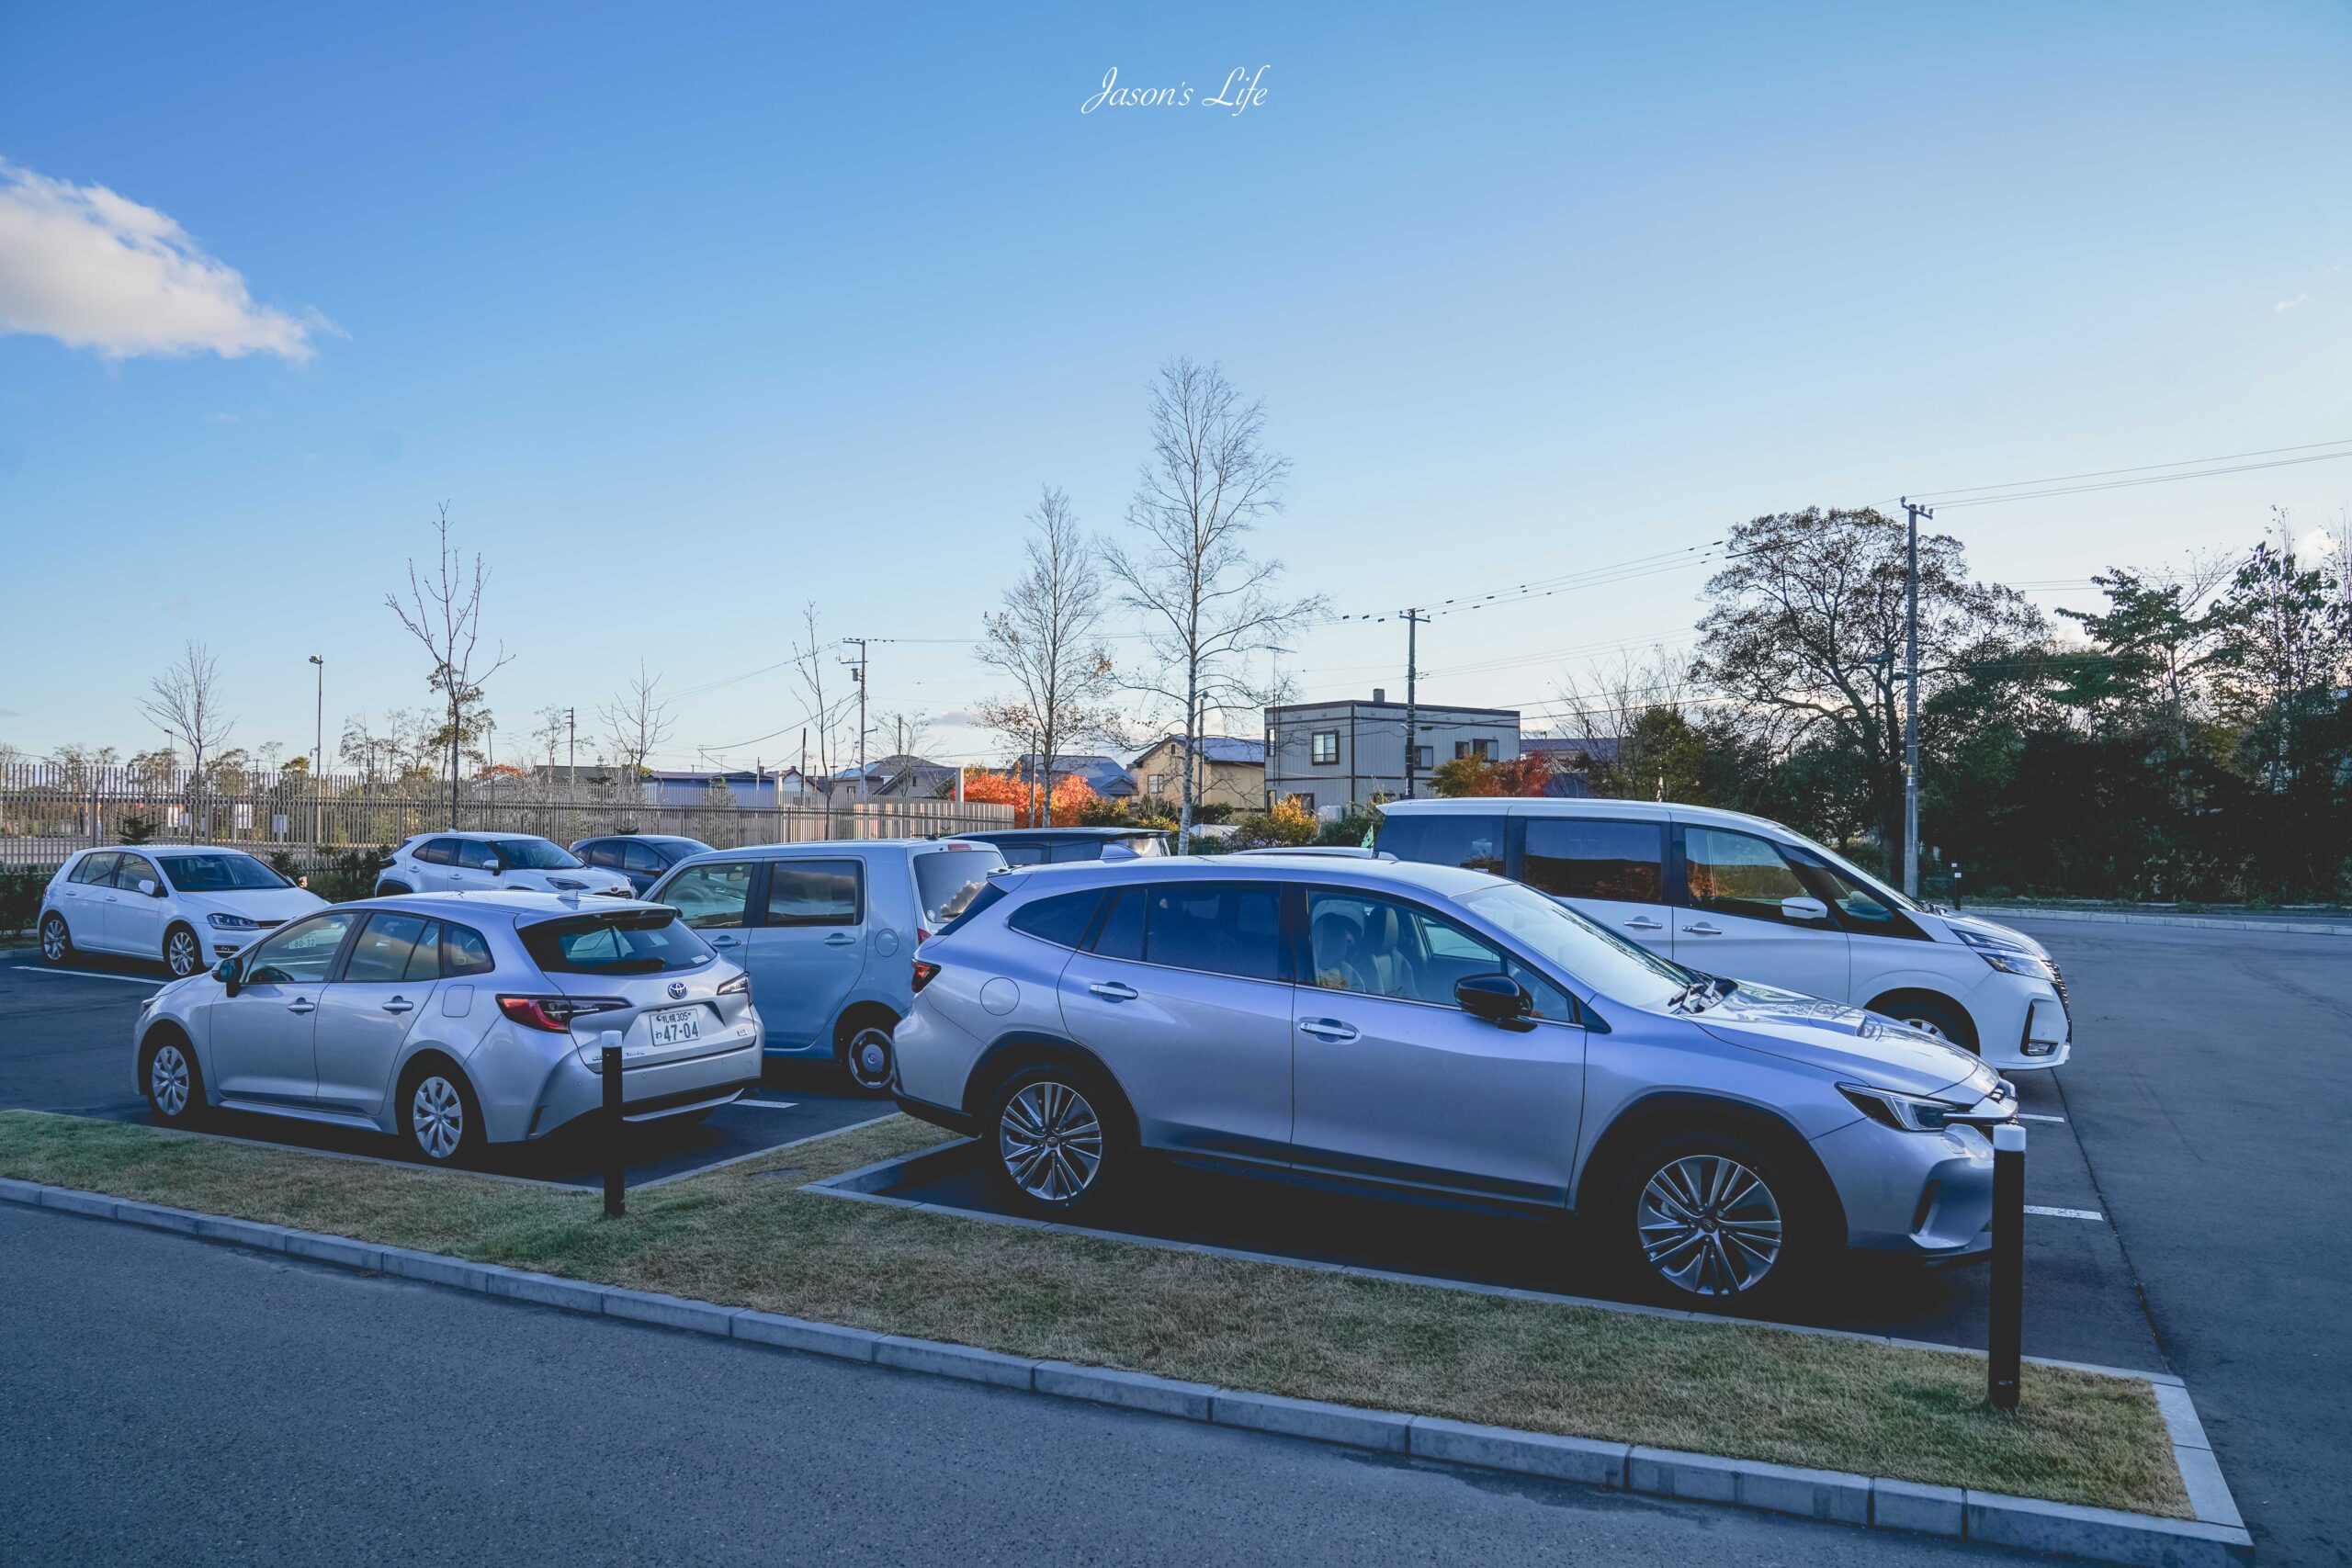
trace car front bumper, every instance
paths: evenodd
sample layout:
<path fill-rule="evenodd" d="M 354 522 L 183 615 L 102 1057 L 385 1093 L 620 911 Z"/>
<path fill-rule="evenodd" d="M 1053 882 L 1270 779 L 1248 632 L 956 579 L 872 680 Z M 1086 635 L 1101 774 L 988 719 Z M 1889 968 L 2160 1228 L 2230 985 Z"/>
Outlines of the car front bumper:
<path fill-rule="evenodd" d="M 1835 1187 L 1845 1212 L 1848 1246 L 1855 1249 L 1926 1259 L 1961 1258 L 1983 1252 L 1988 1246 L 1992 1208 L 1993 1157 L 1990 1138 L 1972 1126 L 1930 1133 L 1902 1132 L 1863 1118 L 1813 1141 L 1813 1146 Z"/>

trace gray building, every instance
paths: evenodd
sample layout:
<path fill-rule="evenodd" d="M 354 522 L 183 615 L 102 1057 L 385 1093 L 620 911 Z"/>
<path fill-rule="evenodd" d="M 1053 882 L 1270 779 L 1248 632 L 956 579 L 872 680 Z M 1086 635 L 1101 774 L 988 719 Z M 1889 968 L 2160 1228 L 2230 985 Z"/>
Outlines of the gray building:
<path fill-rule="evenodd" d="M 1270 803 L 1289 795 L 1305 798 L 1320 814 L 1407 793 L 1406 705 L 1375 688 L 1370 699 L 1277 705 L 1265 710 L 1267 757 L 1266 791 Z M 1429 775 L 1437 765 L 1459 756 L 1481 755 L 1498 761 L 1520 755 L 1520 714 L 1513 710 L 1423 703 L 1416 710 L 1419 795 L 1430 795 Z"/>

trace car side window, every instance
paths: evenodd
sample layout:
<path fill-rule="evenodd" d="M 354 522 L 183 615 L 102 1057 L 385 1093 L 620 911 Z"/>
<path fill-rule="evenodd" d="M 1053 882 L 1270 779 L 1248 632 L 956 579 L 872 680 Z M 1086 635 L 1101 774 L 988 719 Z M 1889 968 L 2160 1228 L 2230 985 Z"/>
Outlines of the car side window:
<path fill-rule="evenodd" d="M 596 863 L 603 864 L 616 864 L 627 873 L 657 875 L 666 869 L 667 863 L 651 846 L 633 842 L 614 846 L 605 846 L 608 855 L 617 851 L 617 859 Z"/>
<path fill-rule="evenodd" d="M 1144 961 L 1155 964 L 1256 980 L 1277 980 L 1282 976 L 1280 887 L 1270 884 L 1154 884 L 1140 889 L 1144 909 Z"/>
<path fill-rule="evenodd" d="M 855 860 L 779 860 L 771 863 L 763 923 L 773 927 L 853 927 L 862 920 L 862 863 Z"/>
<path fill-rule="evenodd" d="M 500 863 L 497 846 L 492 842 L 468 840 L 456 841 L 457 863 L 463 868 L 488 870 Z"/>
<path fill-rule="evenodd" d="M 459 977 L 487 974 L 494 971 L 495 964 L 488 942 L 480 932 L 471 929 L 445 922 L 442 927 L 440 973 L 443 977 Z"/>
<path fill-rule="evenodd" d="M 684 922 L 691 929 L 732 929 L 746 926 L 753 868 L 750 862 L 709 863 L 687 867 L 677 874 L 662 894 L 662 902 L 676 909 Z"/>
<path fill-rule="evenodd" d="M 137 854 L 124 853 L 119 856 L 112 884 L 119 888 L 136 892 L 141 881 L 159 881 L 159 875 L 153 865 L 145 858 Z"/>
<path fill-rule="evenodd" d="M 1484 939 L 1414 906 L 1382 897 L 1336 890 L 1311 890 L 1307 897 L 1311 983 L 1317 987 L 1456 1009 L 1455 983 L 1473 975 L 1507 974 L 1529 991 L 1535 1016 L 1558 1021 L 1575 1021 L 1577 1016 L 1566 993 Z"/>
<path fill-rule="evenodd" d="M 1074 950 L 1082 942 L 1102 898 L 1101 890 L 1091 889 L 1035 900 L 1021 907 L 1005 921 L 1010 928 L 1046 942 Z"/>
<path fill-rule="evenodd" d="M 1735 916 L 1775 921 L 1784 920 L 1780 903 L 1784 898 L 1814 896 L 1774 843 L 1755 835 L 1688 825 L 1683 831 L 1687 901 L 1692 908 Z"/>
<path fill-rule="evenodd" d="M 435 839 L 419 845 L 413 852 L 413 860 L 433 864 L 456 864 L 455 848 L 457 840 L 446 839 Z"/>
<path fill-rule="evenodd" d="M 1377 833 L 1376 848 L 1405 861 L 1462 867 L 1499 874 L 1504 870 L 1502 814 L 1430 812 L 1386 817 Z"/>
<path fill-rule="evenodd" d="M 573 854 L 586 865 L 594 867 L 607 867 L 618 865 L 618 845 L 609 841 L 597 841 L 573 847 Z"/>
<path fill-rule="evenodd" d="M 303 985 L 324 982 L 345 937 L 360 917 L 360 911 L 328 911 L 286 927 L 256 945 L 243 962 L 243 980 L 249 984 L 268 983 Z"/>
<path fill-rule="evenodd" d="M 69 881 L 75 884 L 96 886 L 110 886 L 116 867 L 122 856 L 114 852 L 96 852 L 85 855 L 77 864 Z"/>
<path fill-rule="evenodd" d="M 437 972 L 437 922 L 425 918 L 396 911 L 372 912 L 354 943 L 341 979 L 349 983 L 383 983 L 426 978 Z M 435 959 L 421 974 L 416 967 L 420 948 Z"/>
<path fill-rule="evenodd" d="M 1660 824 L 1575 818 L 1528 818 L 1521 878 L 1530 886 L 1547 895 L 1574 898 L 1646 903 L 1664 903 L 1664 829 Z"/>

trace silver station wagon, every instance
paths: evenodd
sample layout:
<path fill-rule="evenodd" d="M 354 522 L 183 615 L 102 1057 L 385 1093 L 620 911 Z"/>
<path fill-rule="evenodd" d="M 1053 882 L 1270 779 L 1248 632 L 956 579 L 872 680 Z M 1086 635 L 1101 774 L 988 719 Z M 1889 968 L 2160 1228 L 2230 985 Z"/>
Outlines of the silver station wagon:
<path fill-rule="evenodd" d="M 978 1137 L 1009 1196 L 1033 1213 L 1075 1214 L 1136 1180 L 1145 1152 L 1248 1171 L 1592 1216 L 1605 1237 L 1679 1300 L 1751 1299 L 1786 1287 L 1841 1247 L 1935 1259 L 1967 1255 L 1988 1245 L 1992 1146 L 1983 1126 L 2015 1116 L 2015 1092 L 1984 1064 L 1943 1042 L 1852 1007 L 1701 976 L 1638 947 L 1523 886 L 1458 868 L 1321 857 L 1149 860 L 1005 872 L 917 954 L 915 1006 L 897 1031 L 896 1097 L 907 1111 Z"/>
<path fill-rule="evenodd" d="M 132 1053 L 139 1085 L 160 1121 L 180 1124 L 216 1106 L 378 1131 L 401 1136 L 429 1163 L 463 1163 L 488 1145 L 542 1138 L 603 1104 L 601 1045 L 613 1034 L 622 1048 L 624 1116 L 635 1122 L 701 1115 L 735 1099 L 760 1080 L 763 1032 L 742 970 L 719 957 L 668 908 L 540 892 L 413 894 L 335 906 L 284 926 L 212 970 L 169 985 L 147 1001 L 136 1026 Z"/>

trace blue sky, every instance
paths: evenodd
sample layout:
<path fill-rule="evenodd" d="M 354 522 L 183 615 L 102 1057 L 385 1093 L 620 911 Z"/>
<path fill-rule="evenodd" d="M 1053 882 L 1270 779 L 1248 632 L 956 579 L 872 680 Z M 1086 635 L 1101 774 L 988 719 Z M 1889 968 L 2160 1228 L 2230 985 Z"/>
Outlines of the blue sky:
<path fill-rule="evenodd" d="M 424 667 L 382 604 L 440 501 L 493 566 L 488 626 L 517 656 L 490 688 L 508 749 L 546 704 L 601 704 L 643 660 L 679 689 L 783 660 L 809 597 L 832 635 L 966 638 L 1013 572 L 1020 521 L 1042 483 L 1064 486 L 1087 524 L 1116 529 L 1144 450 L 1143 383 L 1169 355 L 1212 358 L 1268 409 L 1270 439 L 1295 461 L 1288 508 L 1261 543 L 1341 610 L 1376 611 L 1695 544 L 1758 512 L 2352 437 L 2352 14 L 2343 6 L 1065 7 L 11 7 L 0 16 L 0 154 L 14 177 L 105 189 L 168 219 L 250 292 L 242 352 L 128 353 L 28 329 L 0 336 L 0 619 L 18 657 L 0 695 L 0 743 L 152 745 L 135 699 L 189 636 L 216 651 L 242 742 L 308 749 L 312 651 L 328 657 L 328 716 L 423 704 Z M 2352 496 L 2352 461 L 1953 513 L 1981 573 L 2039 583 L 2252 541 L 2281 503 L 2304 525 L 2334 522 Z M 1421 658 L 1435 699 L 1539 705 L 1598 646 L 1686 637 L 1704 571 L 1686 570 L 1437 623 Z M 788 760 L 806 706 L 782 670 L 689 697 L 662 761 Z M 955 714 L 991 686 L 952 642 L 875 645 L 876 707 Z M 1320 627 L 1288 663 L 1312 696 L 1402 686 L 1399 626 Z M 1214 92 L 1232 67 L 1265 68 L 1257 107 L 1078 110 L 1113 65 L 1125 83 Z M 951 724 L 933 750 L 980 755 L 996 742 Z"/>

